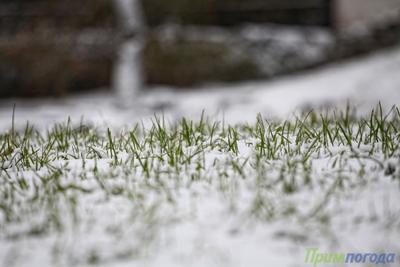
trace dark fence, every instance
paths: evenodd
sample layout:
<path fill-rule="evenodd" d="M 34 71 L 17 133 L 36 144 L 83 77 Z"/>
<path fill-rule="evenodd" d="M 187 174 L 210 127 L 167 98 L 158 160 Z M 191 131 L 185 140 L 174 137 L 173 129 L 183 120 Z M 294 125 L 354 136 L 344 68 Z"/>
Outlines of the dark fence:
<path fill-rule="evenodd" d="M 53 28 L 58 30 L 71 29 L 81 29 L 87 27 L 112 27 L 114 23 L 112 6 L 110 0 L 89 0 L 79 1 L 57 0 L 0 0 L 0 34 L 11 34 L 23 31 L 32 31 Z"/>
<path fill-rule="evenodd" d="M 145 10 L 149 25 L 155 25 L 163 23 L 167 21 L 174 21 L 185 24 L 208 24 L 228 26 L 240 24 L 248 22 L 263 23 L 272 23 L 306 25 L 316 25 L 327 26 L 331 24 L 331 0 L 304 0 L 300 1 L 290 0 L 221 0 L 172 0 L 168 1 L 152 0 L 142 0 Z"/>
<path fill-rule="evenodd" d="M 113 32 L 114 23 L 113 10 L 110 0 L 85 0 L 81 1 L 61 0 L 0 0 L 0 97 L 9 96 L 34 96 L 61 95 L 75 91 L 80 91 L 109 86 L 110 82 L 116 45 L 115 36 Z"/>

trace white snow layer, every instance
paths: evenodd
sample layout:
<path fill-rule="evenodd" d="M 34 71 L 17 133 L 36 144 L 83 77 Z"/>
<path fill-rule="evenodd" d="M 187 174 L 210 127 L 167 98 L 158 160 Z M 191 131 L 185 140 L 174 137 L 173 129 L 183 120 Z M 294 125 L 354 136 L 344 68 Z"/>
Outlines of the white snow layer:
<path fill-rule="evenodd" d="M 340 106 L 349 101 L 353 106 L 358 107 L 360 112 L 369 112 L 371 108 L 376 106 L 379 101 L 386 107 L 400 103 L 400 46 L 390 50 L 378 53 L 359 59 L 329 66 L 316 70 L 263 82 L 249 82 L 232 85 L 210 85 L 194 89 L 177 91 L 172 88 L 153 88 L 139 94 L 130 103 L 126 98 L 122 106 L 119 97 L 108 93 L 102 93 L 74 96 L 62 99 L 35 100 L 37 101 L 8 100 L 0 102 L 0 130 L 10 128 L 12 119 L 12 106 L 16 103 L 15 122 L 17 126 L 24 127 L 27 120 L 39 128 L 48 126 L 55 122 L 65 121 L 69 115 L 74 122 L 79 122 L 82 118 L 97 125 L 101 124 L 113 127 L 119 127 L 150 118 L 156 113 L 161 112 L 167 117 L 173 119 L 178 119 L 183 116 L 198 118 L 203 110 L 210 116 L 224 117 L 225 121 L 233 123 L 253 121 L 259 112 L 268 118 L 285 118 L 302 109 L 316 108 L 322 106 Z"/>
<path fill-rule="evenodd" d="M 68 115 L 74 121 L 78 122 L 83 118 L 97 125 L 119 127 L 151 117 L 155 111 L 163 111 L 165 115 L 173 119 L 183 116 L 196 117 L 204 110 L 208 115 L 222 118 L 233 123 L 254 121 L 258 112 L 268 117 L 286 118 L 300 109 L 328 105 L 332 106 L 341 105 L 348 100 L 362 111 L 367 112 L 380 101 L 387 107 L 400 102 L 400 47 L 350 62 L 329 66 L 319 70 L 266 82 L 248 83 L 231 86 L 208 86 L 196 91 L 176 92 L 166 87 L 144 93 L 128 108 L 120 108 L 118 100 L 109 94 L 77 96 L 63 99 L 29 102 L 18 100 L 1 102 L 0 115 L 1 129 L 8 129 L 11 124 L 12 104 L 17 103 L 15 122 L 22 127 L 28 120 L 36 126 L 45 128 L 56 122 L 65 121 Z M 209 267 L 213 266 L 248 267 L 273 266 L 277 267 L 304 266 L 304 246 L 318 244 L 321 250 L 329 251 L 334 245 L 311 241 L 300 244 L 281 237 L 301 238 L 306 233 L 299 233 L 297 227 L 286 224 L 279 235 L 282 225 L 278 222 L 267 225 L 240 225 L 240 220 L 228 221 L 225 217 L 216 193 L 203 188 L 191 188 L 190 192 L 182 191 L 178 203 L 183 217 L 181 222 L 172 225 L 167 232 L 160 232 L 158 249 L 146 252 L 144 256 L 134 261 L 126 260 L 103 262 L 101 266 L 174 266 Z M 64 235 L 60 240 L 55 237 L 43 237 L 41 241 L 31 239 L 12 242 L 0 242 L 0 258 L 2 262 L 13 263 L 12 255 L 17 254 L 26 260 L 18 266 L 40 266 L 51 261 L 49 257 L 49 246 L 58 247 L 62 250 L 66 248 L 76 257 L 85 252 L 85 247 L 96 247 L 102 251 L 117 249 L 117 247 L 106 247 L 108 242 L 95 234 L 97 229 L 91 229 L 91 225 L 85 225 L 72 236 Z M 342 252 L 362 251 L 367 252 L 377 252 L 382 249 L 399 249 L 397 236 L 385 235 L 385 231 L 366 224 L 362 229 L 346 229 L 341 227 L 340 218 L 345 218 L 338 215 L 336 238 L 340 241 Z M 399 199 L 398 189 L 385 182 L 380 182 L 376 188 L 361 189 L 357 199 L 349 200 L 357 208 L 341 211 L 347 214 L 358 212 L 366 214 L 394 209 Z M 125 223 L 121 214 L 129 214 L 129 205 L 122 200 L 115 199 L 100 210 L 91 210 L 89 215 L 111 224 Z M 123 246 L 124 241 L 135 239 L 135 233 L 145 233 L 147 225 L 126 227 L 128 232 L 123 233 L 121 242 L 114 242 Z M 188 200 L 193 191 L 197 192 L 201 201 L 194 206 Z M 311 230 L 310 238 L 315 238 L 317 233 L 325 230 L 317 228 Z M 115 217 L 102 217 L 105 208 L 108 215 L 115 213 Z M 192 207 L 196 208 L 196 216 L 190 216 Z M 371 212 L 371 202 L 376 209 Z M 104 201 L 100 197 L 96 201 Z M 38 248 L 39 243 L 44 245 Z"/>

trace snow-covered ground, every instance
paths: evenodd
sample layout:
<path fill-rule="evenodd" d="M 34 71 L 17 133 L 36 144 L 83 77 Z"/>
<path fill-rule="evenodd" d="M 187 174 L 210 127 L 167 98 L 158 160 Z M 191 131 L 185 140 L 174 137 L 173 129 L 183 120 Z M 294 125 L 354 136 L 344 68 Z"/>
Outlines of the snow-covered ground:
<path fill-rule="evenodd" d="M 195 166 L 189 165 L 189 169 L 177 171 L 179 183 L 175 184 L 169 180 L 144 180 L 133 170 L 123 164 L 114 169 L 110 163 L 111 158 L 84 162 L 84 157 L 73 160 L 51 162 L 57 166 L 63 166 L 62 183 L 73 183 L 84 188 L 96 188 L 100 191 L 88 194 L 65 194 L 48 207 L 64 210 L 68 215 L 59 222 L 63 229 L 40 229 L 47 214 L 35 201 L 30 211 L 28 196 L 17 192 L 15 201 L 22 204 L 14 207 L 22 218 L 13 225 L 2 223 L 0 230 L 0 264 L 7 266 L 125 266 L 246 267 L 271 266 L 282 267 L 309 266 L 304 261 L 306 248 L 314 247 L 323 252 L 360 252 L 371 253 L 392 252 L 400 256 L 399 183 L 383 174 L 386 167 L 375 162 L 387 163 L 379 147 L 373 148 L 377 153 L 368 158 L 368 146 L 352 151 L 344 144 L 313 152 L 311 171 L 312 187 L 305 186 L 294 194 L 284 194 L 268 183 L 279 177 L 279 171 L 283 172 L 285 179 L 293 174 L 295 180 L 306 175 L 306 170 L 294 171 L 284 170 L 286 162 L 295 164 L 299 160 L 282 154 L 282 159 L 263 162 L 262 167 L 268 180 L 254 178 L 261 173 L 252 166 L 257 145 L 244 136 L 239 142 L 237 155 L 219 151 L 215 148 L 204 148 L 202 180 L 186 185 L 190 172 L 195 173 Z M 70 97 L 65 99 L 28 101 L 10 100 L 0 102 L 0 130 L 10 129 L 12 120 L 12 106 L 16 103 L 15 123 L 17 128 L 24 127 L 27 120 L 40 129 L 47 129 L 57 122 L 66 122 L 68 115 L 76 124 L 81 121 L 90 122 L 98 129 L 111 128 L 113 132 L 144 120 L 144 128 L 155 114 L 164 114 L 170 123 L 183 117 L 197 119 L 204 110 L 211 118 L 229 123 L 254 123 L 259 112 L 265 117 L 279 120 L 292 119 L 292 115 L 308 111 L 312 108 L 343 107 L 349 102 L 362 115 L 368 114 L 380 102 L 387 108 L 400 103 L 400 47 L 357 60 L 267 82 L 249 83 L 229 86 L 215 85 L 189 91 L 175 91 L 166 87 L 144 92 L 132 101 L 132 108 L 120 107 L 117 98 L 108 93 Z M 25 179 L 33 183 L 38 176 L 46 174 L 46 170 L 33 171 L 9 169 L 10 178 L 1 172 L 5 185 L 10 186 L 9 179 Z M 104 179 L 102 187 L 135 192 L 132 196 L 103 194 L 95 179 Z M 224 162 L 243 164 L 244 173 L 233 173 L 234 168 L 225 170 Z M 79 223 L 75 223 L 68 209 L 75 200 Z M 276 219 L 268 219 L 268 207 L 278 214 Z M 343 190 L 336 190 L 338 178 L 343 179 Z M 394 166 L 398 166 L 397 151 L 390 160 Z M 249 203 L 253 203 L 258 210 L 248 214 Z M 108 154 L 109 146 L 100 147 L 98 153 Z M 300 148 L 304 155 L 310 144 L 305 142 Z M 154 185 L 155 181 L 163 184 L 159 193 Z M 98 163 L 98 175 L 89 171 Z M 121 152 L 120 159 L 129 159 L 130 155 Z M 292 212 L 302 214 L 303 220 L 291 215 Z M 188 153 L 197 146 L 187 146 Z M 0 222 L 5 222 L 5 215 L 1 214 Z M 253 220 L 251 214 L 262 217 Z M 87 173 L 88 177 L 82 178 L 82 173 Z M 248 179 L 236 179 L 242 175 Z M 336 191 L 331 197 L 331 189 Z M 227 178 L 221 177 L 226 172 Z"/>
<path fill-rule="evenodd" d="M 109 93 L 100 93 L 76 96 L 63 99 L 53 99 L 32 101 L 14 100 L 0 100 L 0 129 L 10 128 L 13 104 L 16 103 L 16 109 L 15 120 L 17 125 L 25 126 L 27 119 L 36 126 L 41 127 L 65 120 L 69 116 L 75 121 L 79 121 L 83 118 L 94 123 L 118 127 L 142 120 L 150 117 L 155 113 L 163 112 L 165 116 L 175 119 L 185 116 L 198 118 L 204 109 L 208 115 L 214 115 L 233 123 L 254 120 L 256 114 L 261 113 L 267 117 L 287 118 L 297 110 L 303 108 L 307 109 L 313 107 L 342 105 L 349 101 L 361 111 L 368 111 L 380 101 L 387 107 L 400 103 L 400 47 L 362 58 L 295 75 L 279 78 L 273 81 L 259 82 L 250 82 L 237 85 L 212 85 L 194 90 L 176 90 L 169 88 L 154 88 L 141 93 L 137 98 L 132 100 L 131 108 L 121 107 L 118 98 Z"/>

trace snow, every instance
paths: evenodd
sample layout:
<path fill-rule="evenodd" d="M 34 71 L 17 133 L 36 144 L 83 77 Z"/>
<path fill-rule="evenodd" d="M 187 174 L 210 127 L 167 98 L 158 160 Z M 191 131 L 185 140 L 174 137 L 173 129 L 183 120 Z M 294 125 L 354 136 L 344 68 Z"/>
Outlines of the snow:
<path fill-rule="evenodd" d="M 234 123 L 253 121 L 259 112 L 269 118 L 287 118 L 301 110 L 326 106 L 344 106 L 347 100 L 361 112 L 368 112 L 380 102 L 387 108 L 400 102 L 400 46 L 386 51 L 380 52 L 366 57 L 294 75 L 263 82 L 250 82 L 232 85 L 211 85 L 189 90 L 176 90 L 164 87 L 154 88 L 140 92 L 130 105 L 128 99 L 126 106 L 121 106 L 120 98 L 112 94 L 103 92 L 95 94 L 74 96 L 63 99 L 32 100 L 26 101 L 20 99 L 10 100 L 1 100 L 0 105 L 0 130 L 11 127 L 12 107 L 16 103 L 15 121 L 17 126 L 24 127 L 27 120 L 39 128 L 45 128 L 55 122 L 64 122 L 69 115 L 74 122 L 79 122 L 82 118 L 97 125 L 105 125 L 113 127 L 120 127 L 151 118 L 154 113 L 163 113 L 166 118 L 178 119 L 184 116 L 191 118 L 198 118 L 204 109 L 208 115 Z M 129 43 L 128 50 L 135 50 Z"/>
<path fill-rule="evenodd" d="M 104 259 L 96 266 L 170 266 L 211 267 L 274 266 L 279 267 L 304 266 L 304 254 L 307 247 L 319 247 L 321 251 L 336 252 L 396 252 L 400 251 L 399 240 L 398 218 L 390 217 L 398 212 L 399 190 L 369 162 L 367 180 L 372 181 L 378 176 L 384 180 L 367 187 L 360 187 L 351 196 L 344 192 L 336 197 L 327 205 L 334 215 L 331 222 L 333 229 L 317 225 L 305 232 L 305 226 L 295 222 L 276 221 L 266 225 L 251 222 L 243 212 L 240 216 L 230 216 L 225 206 L 229 199 L 229 193 L 223 200 L 219 193 L 205 181 L 194 185 L 190 189 L 183 187 L 178 191 L 176 209 L 170 210 L 163 205 L 165 199 L 158 195 L 146 196 L 150 205 L 155 202 L 165 208 L 160 214 L 166 217 L 152 217 L 148 214 L 140 214 L 140 208 L 125 198 L 114 197 L 109 199 L 101 194 L 94 194 L 80 201 L 79 213 L 84 215 L 86 219 L 77 229 L 67 222 L 68 227 L 60 236 L 47 236 L 9 241 L 0 238 L 0 263 L 9 266 L 41 266 L 52 261 L 48 252 L 69 251 L 70 257 L 60 264 L 64 266 L 83 266 L 90 265 L 81 259 L 96 252 Z M 131 106 L 121 107 L 119 98 L 109 93 L 74 96 L 64 99 L 54 99 L 30 101 L 18 100 L 2 100 L 0 110 L 0 130 L 10 129 L 13 103 L 17 105 L 15 117 L 16 127 L 23 127 L 27 120 L 39 128 L 46 129 L 56 122 L 66 121 L 67 115 L 78 124 L 82 119 L 100 127 L 105 126 L 113 128 L 130 127 L 134 122 L 147 121 L 154 113 L 163 114 L 172 121 L 183 117 L 198 118 L 203 110 L 209 115 L 230 123 L 253 122 L 259 112 L 268 118 L 285 119 L 299 112 L 313 108 L 343 106 L 348 101 L 357 107 L 360 113 L 369 112 L 380 101 L 386 109 L 400 102 L 400 47 L 355 60 L 296 75 L 263 82 L 251 82 L 238 85 L 211 85 L 197 90 L 177 91 L 171 88 L 157 88 L 141 93 Z M 275 205 L 306 203 L 316 200 L 323 200 L 323 195 L 317 190 L 309 189 L 285 203 Z M 316 160 L 313 172 L 319 173 L 322 181 L 328 184 L 334 182 L 334 177 L 323 171 L 331 164 L 332 159 L 328 157 L 321 160 Z M 243 180 L 238 193 L 240 201 L 236 207 L 240 212 L 252 197 L 245 188 L 255 185 Z M 105 228 L 113 229 L 114 224 L 127 230 L 114 239 L 101 235 Z M 142 248 L 135 260 L 123 258 L 126 249 L 134 249 L 138 246 Z M 78 161 L 71 163 L 71 179 L 77 181 L 80 168 Z M 215 159 L 224 161 L 223 155 L 211 151 L 207 156 L 207 167 Z M 245 143 L 239 143 L 240 155 L 245 156 L 251 152 Z M 152 245 L 147 245 L 144 241 L 154 238 L 150 233 L 156 233 L 157 237 Z M 108 169 L 108 162 L 98 162 L 101 171 Z M 357 218 L 365 222 L 361 228 L 352 222 Z M 350 165 L 357 171 L 360 167 L 355 159 Z M 115 180 L 116 185 L 135 186 L 125 184 L 125 180 Z M 373 218 L 378 218 L 379 224 L 372 223 Z M 133 224 L 130 216 L 137 215 Z M 149 220 L 159 226 L 148 225 Z M 343 170 L 344 174 L 350 174 L 350 170 Z M 88 182 L 87 187 L 96 185 Z M 122 256 L 116 260 L 115 255 Z"/>
<path fill-rule="evenodd" d="M 209 26 L 192 26 L 184 27 L 174 24 L 167 24 L 157 28 L 154 33 L 156 39 L 161 43 L 172 47 L 182 41 L 190 43 L 197 42 L 215 44 L 225 47 L 229 47 L 229 53 L 233 53 L 226 60 L 249 60 L 255 64 L 261 77 L 272 77 L 276 75 L 317 65 L 321 62 L 328 60 L 330 54 L 335 45 L 336 39 L 333 33 L 325 28 L 308 26 L 304 27 L 288 26 L 272 24 L 246 24 L 229 29 Z"/>

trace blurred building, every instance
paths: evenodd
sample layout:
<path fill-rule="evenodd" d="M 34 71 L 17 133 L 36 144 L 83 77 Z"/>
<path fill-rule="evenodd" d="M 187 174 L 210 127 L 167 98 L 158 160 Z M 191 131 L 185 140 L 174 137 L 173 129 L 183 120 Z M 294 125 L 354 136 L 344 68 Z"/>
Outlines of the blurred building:
<path fill-rule="evenodd" d="M 337 30 L 342 32 L 351 31 L 356 31 L 362 28 L 366 29 L 375 27 L 377 25 L 383 25 L 394 22 L 399 21 L 400 15 L 400 0 L 385 0 L 381 1 L 373 0 L 335 0 L 333 11 L 334 15 L 332 17 L 335 26 Z"/>

